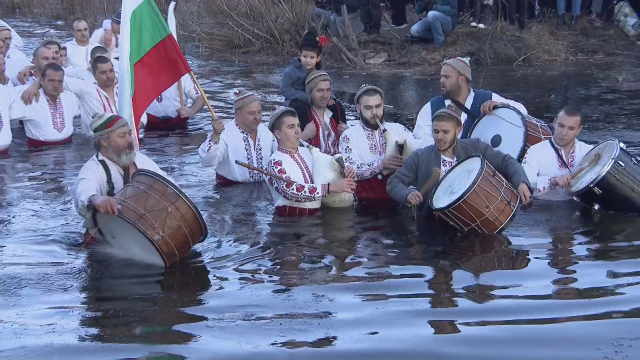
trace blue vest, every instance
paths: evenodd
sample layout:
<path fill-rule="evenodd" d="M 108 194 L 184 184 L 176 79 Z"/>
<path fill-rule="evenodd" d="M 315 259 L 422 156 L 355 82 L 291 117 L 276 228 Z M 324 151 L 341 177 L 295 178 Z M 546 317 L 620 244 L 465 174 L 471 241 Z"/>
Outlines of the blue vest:
<path fill-rule="evenodd" d="M 475 115 L 475 118 L 471 119 L 468 115 L 466 120 L 464 123 L 462 132 L 460 138 L 467 138 L 470 131 L 472 127 L 475 123 L 477 119 L 481 114 L 480 109 L 481 105 L 487 101 L 492 99 L 493 94 L 491 91 L 479 90 L 474 90 L 474 98 L 470 108 L 471 113 Z M 430 100 L 432 115 L 436 113 L 437 111 L 446 107 L 445 102 L 445 97 L 439 96 Z"/>

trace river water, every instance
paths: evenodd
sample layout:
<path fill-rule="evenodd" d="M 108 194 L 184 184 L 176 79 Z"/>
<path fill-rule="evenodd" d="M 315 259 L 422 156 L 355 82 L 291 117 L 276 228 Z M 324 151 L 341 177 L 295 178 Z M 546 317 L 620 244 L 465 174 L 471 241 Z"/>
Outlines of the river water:
<path fill-rule="evenodd" d="M 201 210 L 209 228 L 209 237 L 192 251 L 179 266 L 163 271 L 76 247 L 82 238 L 81 221 L 73 209 L 72 190 L 76 173 L 93 152 L 89 140 L 76 135 L 73 144 L 40 151 L 28 150 L 24 133 L 15 128 L 11 156 L 0 158 L 0 359 L 245 359 L 268 358 L 291 359 L 362 358 L 371 359 L 427 358 L 448 359 L 640 359 L 640 224 L 637 217 L 613 214 L 594 217 L 574 202 L 552 203 L 537 201 L 532 208 L 520 212 L 512 225 L 500 237 L 458 238 L 449 234 L 424 233 L 408 213 L 357 215 L 351 210 L 330 210 L 310 219 L 273 219 L 270 195 L 265 185 L 242 185 L 221 189 L 214 184 L 214 172 L 200 166 L 196 150 L 210 130 L 209 117 L 204 111 L 191 121 L 188 131 L 160 134 L 147 133 L 141 149 L 168 172 Z M 474 71 L 475 83 L 524 103 L 535 116 L 547 118 L 569 101 L 583 105 L 589 120 L 581 137 L 593 143 L 613 136 L 625 142 L 634 153 L 640 149 L 640 77 L 633 64 L 615 61 L 605 67 L 584 63 L 548 68 L 493 68 Z M 262 92 L 265 111 L 280 100 L 276 83 L 282 68 L 254 68 L 244 65 L 214 63 L 206 53 L 188 57 L 221 119 L 232 119 L 230 89 L 241 86 Z M 386 91 L 390 118 L 410 124 L 424 102 L 437 93 L 437 77 L 332 72 L 340 98 L 349 100 L 362 82 L 378 84 Z M 17 28 L 30 48 L 43 36 L 34 22 L 13 19 Z M 58 24 L 43 25 L 61 38 L 68 37 Z"/>

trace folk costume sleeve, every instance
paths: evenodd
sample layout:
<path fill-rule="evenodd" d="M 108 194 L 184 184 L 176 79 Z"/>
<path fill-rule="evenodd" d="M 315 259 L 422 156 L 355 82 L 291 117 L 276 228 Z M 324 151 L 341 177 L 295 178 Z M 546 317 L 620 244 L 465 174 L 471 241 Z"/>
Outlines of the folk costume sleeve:
<path fill-rule="evenodd" d="M 104 182 L 106 187 L 106 178 L 104 178 L 102 169 L 98 168 L 99 164 L 96 162 L 87 162 L 81 169 L 76 179 L 75 188 L 75 195 L 74 197 L 76 210 L 81 216 L 85 218 L 89 216 L 90 212 L 87 207 L 89 198 L 94 195 L 100 195 L 105 190 L 98 184 Z"/>
<path fill-rule="evenodd" d="M 327 195 L 329 186 L 325 184 L 319 186 L 315 184 L 302 184 L 292 181 L 284 181 L 275 179 L 271 177 L 267 177 L 267 182 L 281 195 L 287 200 L 302 203 L 320 200 Z M 283 177 L 286 179 L 291 179 L 283 165 L 282 161 L 278 159 L 270 159 L 267 167 L 268 171 Z"/>
<path fill-rule="evenodd" d="M 295 78 L 294 80 L 295 72 L 293 66 L 289 66 L 284 72 L 280 87 L 280 92 L 285 98 L 285 100 L 292 100 L 297 99 L 309 104 L 311 103 L 310 95 L 304 91 L 296 90 L 294 87 Z"/>
<path fill-rule="evenodd" d="M 63 85 L 64 89 L 73 93 L 82 100 L 86 96 L 89 91 L 96 91 L 90 82 L 68 76 L 65 76 Z"/>
<path fill-rule="evenodd" d="M 347 132 L 344 132 L 340 138 L 339 145 L 339 151 L 344 157 L 346 165 L 349 165 L 356 170 L 356 180 L 364 180 L 372 177 L 381 172 L 383 168 L 382 159 L 374 160 L 365 163 L 359 156 L 359 151 L 357 142 L 352 140 Z"/>
<path fill-rule="evenodd" d="M 422 143 L 419 147 L 425 147 L 434 143 L 432 132 L 432 119 L 431 104 L 429 101 L 420 111 L 417 117 L 413 132 L 416 138 L 420 139 Z"/>
<path fill-rule="evenodd" d="M 492 95 L 492 100 L 497 102 L 504 103 L 513 107 L 520 111 L 523 114 L 527 116 L 528 112 L 524 105 L 518 102 L 513 100 L 507 99 L 493 92 Z"/>
<path fill-rule="evenodd" d="M 510 156 L 494 149 L 489 145 L 483 142 L 479 139 L 474 139 L 477 147 L 484 158 L 502 175 L 512 184 L 516 190 L 521 183 L 524 183 L 532 190 L 530 183 L 524 170 L 517 160 Z"/>
<path fill-rule="evenodd" d="M 537 196 L 545 193 L 552 189 L 551 184 L 551 177 L 547 176 L 540 176 L 540 157 L 537 151 L 535 151 L 535 148 L 530 148 L 527 152 L 523 160 L 522 166 L 525 172 L 530 183 L 534 190 L 533 195 Z"/>
<path fill-rule="evenodd" d="M 199 156 L 201 164 L 206 167 L 212 167 L 216 168 L 222 159 L 224 159 L 227 155 L 227 145 L 225 141 L 221 140 L 216 142 L 211 140 L 212 134 L 209 134 L 207 138 L 204 143 L 200 146 L 199 151 Z"/>

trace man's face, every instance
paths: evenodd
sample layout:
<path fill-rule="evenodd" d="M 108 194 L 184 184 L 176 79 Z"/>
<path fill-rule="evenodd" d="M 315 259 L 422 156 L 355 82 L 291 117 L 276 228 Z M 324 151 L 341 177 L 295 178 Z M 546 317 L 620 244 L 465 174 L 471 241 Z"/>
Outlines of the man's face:
<path fill-rule="evenodd" d="M 316 85 L 312 90 L 310 95 L 312 103 L 315 106 L 326 108 L 331 98 L 331 81 L 322 81 Z"/>
<path fill-rule="evenodd" d="M 73 25 L 73 34 L 76 41 L 77 42 L 84 43 L 88 41 L 89 37 L 89 28 L 87 23 L 86 22 L 82 20 L 83 21 L 76 21 Z"/>
<path fill-rule="evenodd" d="M 236 111 L 236 120 L 242 129 L 245 131 L 252 133 L 256 131 L 262 120 L 262 109 L 260 101 L 255 101 L 241 108 Z"/>
<path fill-rule="evenodd" d="M 571 144 L 582 130 L 581 120 L 580 116 L 570 117 L 561 112 L 558 116 L 554 121 L 554 131 L 553 138 L 557 145 L 563 147 Z"/>
<path fill-rule="evenodd" d="M 112 21 L 111 29 L 114 34 L 119 35 L 120 33 L 120 26 L 119 22 L 117 25 L 116 23 Z"/>
<path fill-rule="evenodd" d="M 0 56 L 4 58 L 6 54 L 6 47 L 5 42 L 1 41 L 0 42 Z"/>
<path fill-rule="evenodd" d="M 320 59 L 320 58 L 317 53 L 313 51 L 303 50 L 300 55 L 300 61 L 307 71 L 310 71 L 314 69 L 317 63 Z"/>
<path fill-rule="evenodd" d="M 53 71 L 49 69 L 47 72 L 46 76 L 41 77 L 40 81 L 43 88 L 43 90 L 46 95 L 55 97 L 59 96 L 63 89 L 63 84 L 64 76 L 63 72 L 59 71 Z"/>
<path fill-rule="evenodd" d="M 65 49 L 61 50 L 60 49 L 59 55 L 59 59 L 60 65 L 64 67 L 66 66 L 67 58 L 67 50 Z"/>
<path fill-rule="evenodd" d="M 6 43 L 5 48 L 6 46 L 5 52 L 8 52 L 10 48 L 11 40 L 12 39 L 11 32 L 10 30 L 1 30 L 0 33 L 0 37 L 2 37 L 5 41 Z"/>
<path fill-rule="evenodd" d="M 364 95 L 359 98 L 359 103 L 356 107 L 357 111 L 361 114 L 361 119 L 367 122 L 371 127 L 376 128 L 377 126 L 377 122 L 383 122 L 384 112 L 384 103 L 382 97 L 378 94 L 372 96 L 366 96 Z"/>
<path fill-rule="evenodd" d="M 48 64 L 57 62 L 57 58 L 53 49 L 48 47 L 42 47 L 37 53 L 33 60 L 33 63 L 39 71 L 42 71 L 43 67 Z"/>
<path fill-rule="evenodd" d="M 55 62 L 60 65 L 60 49 L 58 46 L 54 45 L 50 45 L 46 47 L 54 51 L 54 62 Z"/>
<path fill-rule="evenodd" d="M 435 144 L 439 151 L 443 152 L 448 150 L 454 146 L 459 135 L 461 131 L 461 127 L 456 124 L 452 121 L 434 121 L 432 127 L 432 131 Z"/>
<path fill-rule="evenodd" d="M 297 117 L 290 115 L 285 115 L 282 119 L 281 126 L 279 130 L 275 130 L 274 133 L 278 141 L 279 146 L 287 148 L 293 148 L 299 144 L 301 131 L 299 121 Z"/>
<path fill-rule="evenodd" d="M 106 140 L 101 140 L 103 148 L 102 149 L 103 155 L 120 166 L 123 167 L 128 166 L 134 162 L 135 158 L 135 154 L 131 132 L 131 130 L 127 125 L 114 131 L 107 136 Z"/>
<path fill-rule="evenodd" d="M 0 56 L 0 84 L 2 80 L 6 70 L 5 60 L 4 56 Z"/>
<path fill-rule="evenodd" d="M 98 64 L 95 72 L 94 77 L 96 81 L 101 88 L 107 88 L 113 86 L 115 83 L 115 74 L 112 63 L 110 62 L 105 64 Z"/>
<path fill-rule="evenodd" d="M 443 65 L 441 69 L 440 87 L 441 95 L 450 98 L 454 98 L 458 96 L 461 92 L 462 87 L 461 82 L 463 82 L 462 76 L 452 67 L 448 65 Z"/>

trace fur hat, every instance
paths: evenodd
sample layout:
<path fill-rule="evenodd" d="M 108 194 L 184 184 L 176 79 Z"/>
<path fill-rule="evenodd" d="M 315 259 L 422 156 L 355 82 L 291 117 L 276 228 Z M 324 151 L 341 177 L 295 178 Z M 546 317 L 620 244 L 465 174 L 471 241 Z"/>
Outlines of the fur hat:
<path fill-rule="evenodd" d="M 240 88 L 233 90 L 234 99 L 234 103 L 233 107 L 234 111 L 239 109 L 243 107 L 256 101 L 260 101 L 260 97 L 256 93 L 245 90 L 245 89 Z"/>
<path fill-rule="evenodd" d="M 464 58 L 460 57 L 455 58 L 446 60 L 441 64 L 448 65 L 452 67 L 457 71 L 464 76 L 469 80 L 472 80 L 472 77 L 470 63 L 470 58 L 468 57 Z"/>
<path fill-rule="evenodd" d="M 324 71 L 318 70 L 314 70 L 310 72 L 309 73 L 306 78 L 305 83 L 306 92 L 311 94 L 312 89 L 318 84 L 323 81 L 327 81 L 331 82 L 331 79 L 329 75 Z"/>
<path fill-rule="evenodd" d="M 449 118 L 453 120 L 457 123 L 458 126 L 462 126 L 461 116 L 461 112 L 455 105 L 451 104 L 450 105 L 437 111 L 432 117 L 432 122 L 434 122 L 437 117 L 445 117 Z"/>
<path fill-rule="evenodd" d="M 384 101 L 384 93 L 380 88 L 373 85 L 365 84 L 364 84 L 360 87 L 359 91 L 356 94 L 354 100 L 355 104 L 357 105 L 361 96 L 366 92 L 370 90 L 373 90 L 379 93 L 379 94 L 382 98 Z"/>
<path fill-rule="evenodd" d="M 279 106 L 281 107 L 274 107 L 271 116 L 270 115 L 268 126 L 269 130 L 273 132 L 273 131 L 272 127 L 275 122 L 284 115 L 287 114 L 298 117 L 297 116 L 297 112 L 292 108 L 284 106 Z"/>
<path fill-rule="evenodd" d="M 121 127 L 127 126 L 129 125 L 126 119 L 123 118 L 116 114 L 106 113 L 95 113 L 92 117 L 90 125 L 95 137 L 107 134 Z"/>

